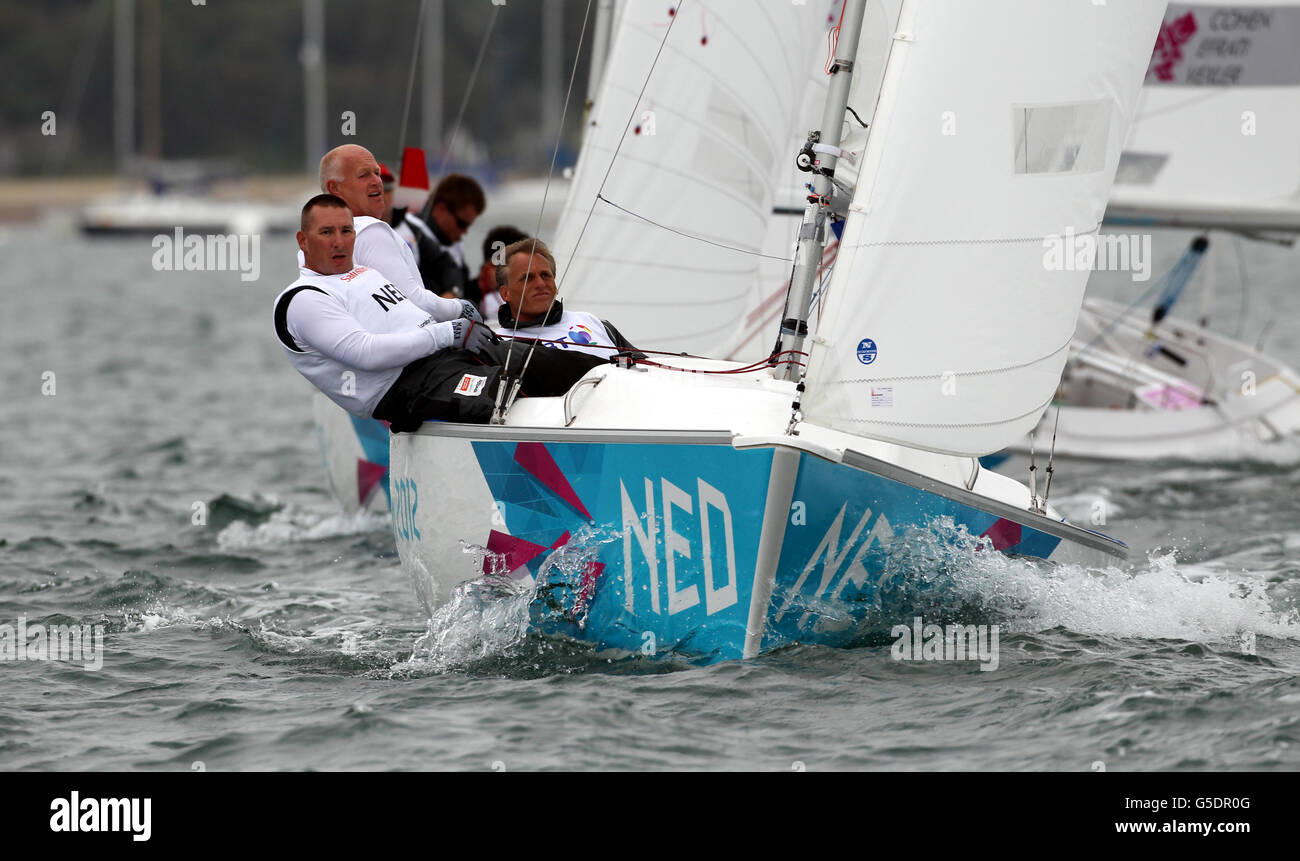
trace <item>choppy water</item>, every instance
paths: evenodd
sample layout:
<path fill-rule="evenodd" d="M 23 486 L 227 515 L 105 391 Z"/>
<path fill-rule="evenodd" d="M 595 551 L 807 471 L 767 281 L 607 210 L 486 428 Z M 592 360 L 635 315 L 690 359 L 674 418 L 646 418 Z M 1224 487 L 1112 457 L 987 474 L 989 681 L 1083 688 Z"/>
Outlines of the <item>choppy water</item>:
<path fill-rule="evenodd" d="M 208 769 L 1091 769 L 1295 769 L 1300 762 L 1300 466 L 1058 463 L 1053 502 L 1082 521 L 1104 500 L 1108 530 L 1134 546 L 1134 562 L 1120 569 L 1050 568 L 988 554 L 946 553 L 918 544 L 898 596 L 926 594 L 926 613 L 1001 628 L 999 667 L 894 661 L 889 637 L 868 637 L 855 649 L 795 647 L 754 660 L 700 668 L 666 658 L 606 659 L 579 643 L 521 634 L 522 599 L 479 589 L 428 619 L 399 566 L 386 519 L 340 517 L 327 492 L 311 424 L 306 385 L 286 364 L 270 332 L 269 301 L 293 276 L 290 240 L 264 240 L 261 281 L 244 284 L 235 273 L 155 272 L 147 239 L 90 241 L 62 228 L 9 228 L 0 233 L 4 309 L 0 332 L 0 623 L 105 625 L 103 667 L 93 672 L 71 663 L 0 661 L 0 769 L 190 769 L 198 761 Z M 1269 349 L 1300 366 L 1300 251 L 1252 246 L 1245 251 L 1253 284 L 1241 326 L 1252 341 L 1270 318 Z M 1242 304 L 1228 292 L 1215 304 L 1230 331 Z M 1114 296 L 1131 287 L 1113 275 L 1099 286 Z M 1157 238 L 1166 264 L 1180 248 Z"/>

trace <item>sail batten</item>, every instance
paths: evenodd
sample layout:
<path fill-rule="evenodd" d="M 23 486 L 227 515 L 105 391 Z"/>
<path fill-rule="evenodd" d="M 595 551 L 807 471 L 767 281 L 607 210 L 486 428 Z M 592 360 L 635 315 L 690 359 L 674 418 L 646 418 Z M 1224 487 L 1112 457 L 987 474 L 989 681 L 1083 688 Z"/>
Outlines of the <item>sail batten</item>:
<path fill-rule="evenodd" d="M 996 451 L 1031 429 L 1051 400 L 1068 352 L 1088 271 L 1054 263 L 1046 252 L 1063 237 L 1093 237 L 1099 225 L 1165 5 L 1157 0 L 1097 5 L 1069 0 L 1046 4 L 1032 0 L 904 0 L 833 276 L 822 304 L 822 320 L 811 352 L 802 412 L 807 422 L 905 445 L 965 456 Z"/>

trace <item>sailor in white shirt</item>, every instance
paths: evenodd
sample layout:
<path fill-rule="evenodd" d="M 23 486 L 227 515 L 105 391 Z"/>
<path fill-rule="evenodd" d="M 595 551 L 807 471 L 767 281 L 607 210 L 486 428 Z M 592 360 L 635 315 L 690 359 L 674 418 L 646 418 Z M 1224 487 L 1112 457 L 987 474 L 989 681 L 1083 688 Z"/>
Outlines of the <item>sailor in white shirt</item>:
<path fill-rule="evenodd" d="M 355 239 L 354 258 L 356 264 L 377 270 L 385 275 L 402 295 L 440 322 L 462 317 L 483 322 L 476 306 L 463 300 L 443 298 L 426 289 L 410 246 L 383 219 L 384 199 L 380 165 L 365 147 L 349 144 L 332 149 L 320 160 L 320 190 L 343 199 L 354 216 Z"/>
<path fill-rule="evenodd" d="M 506 247 L 503 253 L 504 265 L 497 266 L 497 278 L 503 303 L 498 310 L 497 334 L 504 337 L 537 340 L 541 346 L 567 352 L 579 352 L 609 358 L 620 352 L 631 352 L 639 358 L 644 358 L 611 323 L 586 312 L 565 310 L 556 295 L 555 261 L 547 246 L 539 240 L 524 238 Z"/>
<path fill-rule="evenodd" d="M 482 325 L 463 319 L 438 323 L 426 311 L 413 305 L 378 270 L 353 265 L 354 231 L 351 213 L 343 201 L 333 195 L 318 195 L 304 207 L 298 241 L 306 259 L 299 278 L 278 297 L 275 307 L 275 332 L 290 361 L 299 372 L 344 409 L 360 417 L 372 417 L 379 402 L 409 363 L 450 347 L 482 348 L 492 341 Z"/>
<path fill-rule="evenodd" d="M 305 261 L 298 280 L 277 297 L 274 310 L 275 331 L 289 361 L 309 381 L 351 414 L 389 421 L 394 432 L 415 430 L 425 420 L 484 422 L 491 416 L 493 383 L 502 372 L 507 356 L 496 353 L 495 338 L 483 324 L 461 318 L 440 323 L 409 300 L 382 274 L 370 267 L 354 266 L 352 254 L 356 239 L 351 212 L 342 198 L 320 194 L 306 203 L 297 239 Z M 574 356 L 561 363 L 547 361 L 523 375 L 524 395 L 560 396 L 599 360 Z M 519 375 L 521 362 L 511 357 L 511 375 Z"/>

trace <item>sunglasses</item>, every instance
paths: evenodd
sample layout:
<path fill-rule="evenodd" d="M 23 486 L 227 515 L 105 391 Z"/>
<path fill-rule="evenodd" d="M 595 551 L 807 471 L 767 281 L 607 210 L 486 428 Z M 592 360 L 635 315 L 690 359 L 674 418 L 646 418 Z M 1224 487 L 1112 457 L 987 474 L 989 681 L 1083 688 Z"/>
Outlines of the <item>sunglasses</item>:
<path fill-rule="evenodd" d="M 454 213 L 452 213 L 454 219 L 460 230 L 465 231 L 469 229 L 472 223 L 472 220 L 466 220 Z"/>

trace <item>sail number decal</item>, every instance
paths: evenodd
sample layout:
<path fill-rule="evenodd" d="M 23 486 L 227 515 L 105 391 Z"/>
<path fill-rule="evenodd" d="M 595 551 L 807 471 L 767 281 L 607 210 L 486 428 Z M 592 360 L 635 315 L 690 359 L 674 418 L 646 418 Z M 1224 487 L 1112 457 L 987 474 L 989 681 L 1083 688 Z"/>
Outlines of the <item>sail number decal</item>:
<path fill-rule="evenodd" d="M 391 484 L 392 512 L 395 536 L 400 539 L 408 541 L 419 540 L 421 535 L 415 523 L 418 505 L 418 488 L 413 478 L 399 478 L 393 480 Z"/>

